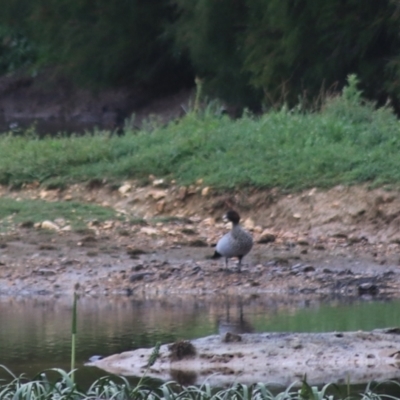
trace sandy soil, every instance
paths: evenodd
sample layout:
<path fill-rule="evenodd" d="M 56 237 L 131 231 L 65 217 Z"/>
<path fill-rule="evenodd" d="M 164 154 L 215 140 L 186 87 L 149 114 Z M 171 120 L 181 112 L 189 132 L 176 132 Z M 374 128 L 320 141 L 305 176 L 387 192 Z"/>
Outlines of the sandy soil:
<path fill-rule="evenodd" d="M 71 294 L 75 290 L 86 296 L 108 296 L 174 293 L 258 293 L 262 292 L 315 294 L 328 293 L 369 296 L 398 296 L 400 285 L 399 251 L 400 235 L 398 231 L 400 204 L 398 192 L 379 189 L 369 190 L 364 187 L 337 187 L 328 191 L 312 190 L 297 194 L 286 195 L 273 191 L 253 191 L 219 194 L 200 182 L 190 187 L 182 187 L 152 177 L 153 183 L 146 187 L 138 187 L 135 182 L 126 182 L 118 188 L 101 185 L 75 185 L 63 191 L 46 191 L 32 184 L 21 191 L 12 191 L 0 186 L 0 195 L 15 198 L 41 198 L 48 201 L 80 200 L 114 208 L 129 217 L 132 222 L 108 221 L 103 223 L 91 222 L 84 231 L 74 232 L 63 229 L 62 225 L 25 228 L 19 225 L 0 235 L 0 294 L 16 296 L 58 296 Z M 229 207 L 241 211 L 243 225 L 253 233 L 256 243 L 250 255 L 244 259 L 245 266 L 239 274 L 233 259 L 227 272 L 223 262 L 208 259 L 218 238 L 230 228 L 221 221 L 221 216 Z"/>

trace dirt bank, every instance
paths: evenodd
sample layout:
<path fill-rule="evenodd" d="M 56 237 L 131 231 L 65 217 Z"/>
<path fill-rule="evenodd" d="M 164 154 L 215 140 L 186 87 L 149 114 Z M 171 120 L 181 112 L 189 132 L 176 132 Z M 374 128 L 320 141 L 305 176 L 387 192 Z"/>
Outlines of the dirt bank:
<path fill-rule="evenodd" d="M 373 296 L 377 295 L 398 296 L 400 285 L 399 250 L 400 237 L 398 230 L 400 207 L 398 192 L 390 192 L 380 189 L 369 190 L 364 187 L 337 187 L 325 192 L 315 189 L 298 194 L 284 195 L 274 191 L 246 191 L 220 195 L 202 185 L 183 187 L 153 179 L 153 184 L 146 187 L 139 187 L 133 182 L 127 182 L 116 188 L 105 185 L 75 185 L 65 190 L 47 191 L 33 185 L 20 191 L 11 191 L 4 187 L 0 188 L 0 195 L 15 198 L 40 198 L 50 201 L 80 200 L 114 208 L 128 217 L 127 221 L 90 222 L 85 230 L 78 232 L 67 231 L 61 226 L 55 229 L 16 226 L 0 235 L 0 293 L 4 295 L 43 295 L 50 296 L 70 294 L 75 290 L 86 295 L 135 295 L 144 291 L 150 294 L 214 292 L 251 293 L 267 292 L 282 293 L 334 293 Z M 212 246 L 229 227 L 219 219 L 227 208 L 235 208 L 241 212 L 244 225 L 253 233 L 256 243 L 250 255 L 244 259 L 245 265 L 239 274 L 232 259 L 229 271 L 225 271 L 223 262 L 206 259 L 213 251 Z"/>
<path fill-rule="evenodd" d="M 91 129 L 95 126 L 112 130 L 123 127 L 125 119 L 135 116 L 131 125 L 136 128 L 140 127 L 145 119 L 156 118 L 161 124 L 182 116 L 189 108 L 189 103 L 193 93 L 193 89 L 183 89 L 170 95 L 166 94 L 160 95 L 144 87 L 95 90 L 90 90 L 78 87 L 69 80 L 58 76 L 51 69 L 42 72 L 35 77 L 22 74 L 16 74 L 0 77 L 0 130 L 7 130 L 11 127 L 26 127 L 36 121 L 39 132 L 43 130 L 46 134 L 58 132 L 80 132 L 86 129 Z"/>

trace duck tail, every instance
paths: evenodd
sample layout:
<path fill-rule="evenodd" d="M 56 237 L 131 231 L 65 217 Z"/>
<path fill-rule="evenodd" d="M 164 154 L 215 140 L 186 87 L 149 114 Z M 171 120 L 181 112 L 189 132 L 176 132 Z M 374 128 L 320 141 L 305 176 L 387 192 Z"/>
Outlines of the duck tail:
<path fill-rule="evenodd" d="M 219 259 L 222 255 L 216 251 L 214 253 L 210 258 L 213 259 Z"/>

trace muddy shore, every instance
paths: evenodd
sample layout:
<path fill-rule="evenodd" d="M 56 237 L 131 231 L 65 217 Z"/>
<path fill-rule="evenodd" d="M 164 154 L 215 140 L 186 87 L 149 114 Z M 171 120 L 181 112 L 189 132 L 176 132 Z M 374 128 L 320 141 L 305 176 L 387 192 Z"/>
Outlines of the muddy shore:
<path fill-rule="evenodd" d="M 346 384 L 350 378 L 353 385 L 373 381 L 382 381 L 399 377 L 399 369 L 398 350 L 400 345 L 398 328 L 365 332 L 299 333 L 269 333 L 230 335 L 230 340 L 223 339 L 218 334 L 190 341 L 180 341 L 173 344 L 160 346 L 159 356 L 153 365 L 147 370 L 146 363 L 154 349 L 139 349 L 113 355 L 89 364 L 96 366 L 114 374 L 132 376 L 141 376 L 147 372 L 148 376 L 166 381 L 174 379 L 185 385 L 201 385 L 205 382 L 218 387 L 229 386 L 237 382 L 251 385 L 260 382 L 268 382 L 270 386 L 287 387 L 294 383 L 300 385 L 305 376 L 310 385 L 320 385 L 333 380 L 338 384 Z"/>
<path fill-rule="evenodd" d="M 0 296 L 59 296 L 70 295 L 75 291 L 86 296 L 135 296 L 145 292 L 149 295 L 180 293 L 255 293 L 328 294 L 400 297 L 400 273 L 399 262 L 400 236 L 398 229 L 400 210 L 400 199 L 397 192 L 380 189 L 369 190 L 364 187 L 337 187 L 328 191 L 312 190 L 297 194 L 286 195 L 271 191 L 253 191 L 219 194 L 201 184 L 184 187 L 154 179 L 153 184 L 141 188 L 134 182 L 126 182 L 117 188 L 104 185 L 94 188 L 89 185 L 74 185 L 65 190 L 44 190 L 34 184 L 16 192 L 1 186 L 0 196 L 15 198 L 39 198 L 49 201 L 84 201 L 114 208 L 131 219 L 124 221 L 88 222 L 86 230 L 74 232 L 59 226 L 26 227 L 16 226 L 0 234 Z M 250 255 L 245 258 L 242 273 L 237 270 L 233 259 L 227 272 L 223 262 L 208 259 L 218 238 L 230 228 L 220 218 L 227 208 L 236 208 L 241 212 L 243 225 L 252 232 L 256 243 Z"/>

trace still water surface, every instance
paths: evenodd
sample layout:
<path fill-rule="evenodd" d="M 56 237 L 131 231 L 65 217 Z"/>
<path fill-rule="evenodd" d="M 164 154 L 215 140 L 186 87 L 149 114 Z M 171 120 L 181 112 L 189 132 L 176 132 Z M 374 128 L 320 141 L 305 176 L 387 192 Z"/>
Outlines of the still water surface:
<path fill-rule="evenodd" d="M 282 297 L 262 295 L 247 297 L 228 297 L 223 295 L 211 297 L 191 296 L 145 299 L 122 298 L 118 299 L 78 299 L 77 367 L 81 367 L 93 355 L 108 355 L 141 347 L 152 347 L 158 341 L 166 343 L 179 339 L 190 339 L 218 333 L 234 326 L 236 330 L 259 332 L 270 331 L 311 332 L 365 330 L 396 326 L 400 326 L 400 300 L 375 300 L 355 298 L 322 298 Z M 70 361 L 71 298 L 45 300 L 37 299 L 13 299 L 0 297 L 0 364 L 5 365 L 18 375 L 24 373 L 31 378 L 44 369 L 58 367 L 68 370 Z M 81 368 L 79 375 L 84 382 L 89 382 L 103 375 L 101 371 L 94 368 Z M 4 375 L 0 370 L 0 377 Z"/>

